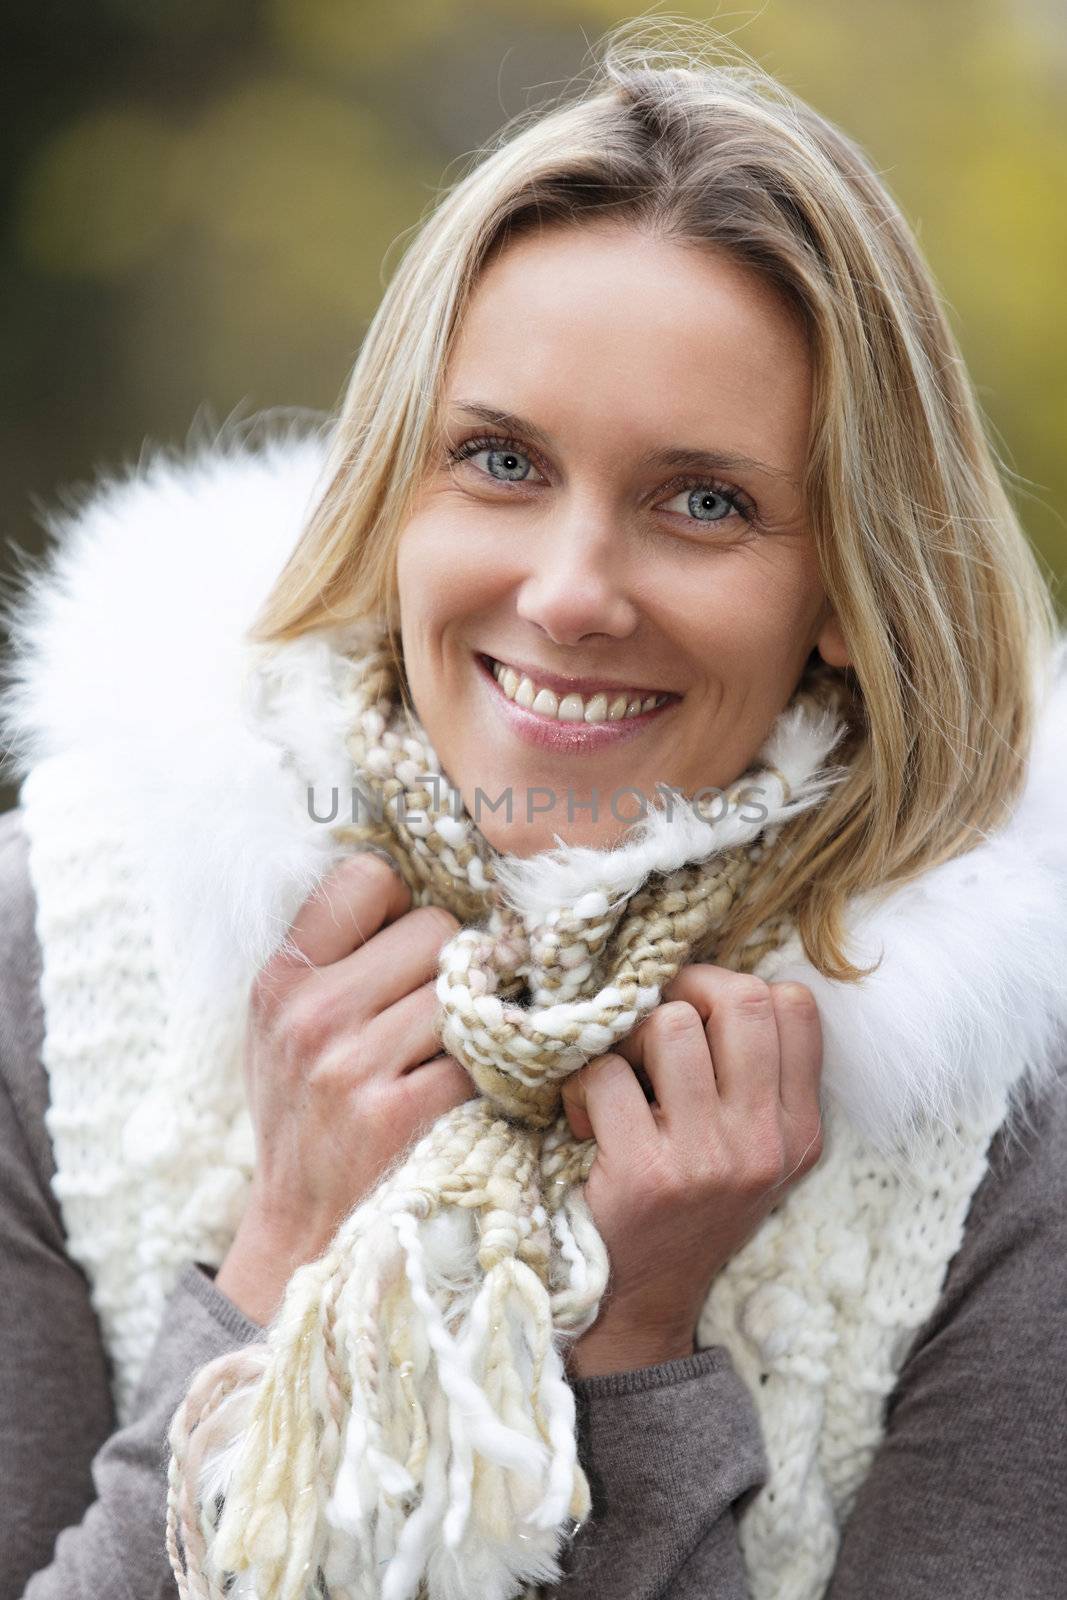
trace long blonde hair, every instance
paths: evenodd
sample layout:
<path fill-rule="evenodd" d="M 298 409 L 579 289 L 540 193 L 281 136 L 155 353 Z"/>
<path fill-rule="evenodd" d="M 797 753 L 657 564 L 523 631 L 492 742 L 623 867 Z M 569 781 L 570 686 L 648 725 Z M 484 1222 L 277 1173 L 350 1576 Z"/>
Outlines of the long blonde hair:
<path fill-rule="evenodd" d="M 531 227 L 607 217 L 682 243 L 713 245 L 767 277 L 804 319 L 815 378 L 805 498 L 826 591 L 848 642 L 852 665 L 842 673 L 851 709 L 850 737 L 839 750 L 850 771 L 825 804 L 792 820 L 746 894 L 715 957 L 725 963 L 767 918 L 793 916 L 810 961 L 827 976 L 852 980 L 863 974 L 845 955 L 841 915 L 849 896 L 905 881 L 969 849 L 1005 819 L 1023 785 L 1036 712 L 1058 627 L 1051 591 L 1018 519 L 938 292 L 906 220 L 862 151 L 847 136 L 709 27 L 637 21 L 610 29 L 581 92 L 510 121 L 420 223 L 367 331 L 335 426 L 318 504 L 250 633 L 259 642 L 278 642 L 364 615 L 396 621 L 394 546 L 434 450 L 445 368 L 472 289 L 491 254 Z"/>

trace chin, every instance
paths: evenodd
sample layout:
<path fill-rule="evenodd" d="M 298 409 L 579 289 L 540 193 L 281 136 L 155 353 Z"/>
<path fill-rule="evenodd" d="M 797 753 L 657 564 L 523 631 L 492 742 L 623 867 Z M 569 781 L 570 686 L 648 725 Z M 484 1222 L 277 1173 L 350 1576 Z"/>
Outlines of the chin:
<path fill-rule="evenodd" d="M 526 858 L 557 847 L 561 840 L 567 846 L 606 849 L 619 842 L 632 825 L 632 821 L 618 822 L 614 820 L 593 822 L 589 819 L 569 821 L 565 814 L 555 818 L 551 814 L 543 818 L 538 817 L 529 822 L 516 819 L 510 824 L 502 819 L 494 821 L 483 818 L 479 826 L 482 834 L 495 851 Z"/>

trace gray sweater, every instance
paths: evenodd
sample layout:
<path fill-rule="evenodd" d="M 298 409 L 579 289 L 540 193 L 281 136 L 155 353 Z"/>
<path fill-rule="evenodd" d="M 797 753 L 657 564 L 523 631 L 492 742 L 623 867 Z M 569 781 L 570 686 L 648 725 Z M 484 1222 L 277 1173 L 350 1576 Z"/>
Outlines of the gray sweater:
<path fill-rule="evenodd" d="M 886 1436 L 847 1524 L 828 1600 L 1054 1599 L 1067 1587 L 1067 1067 L 1054 1090 L 1034 1099 L 1020 1134 L 999 1133 L 938 1306 L 914 1341 L 889 1402 Z M 0 1600 L 177 1600 L 163 1539 L 167 1426 L 193 1372 L 206 1361 L 259 1337 L 262 1332 L 215 1286 L 211 1267 L 190 1260 L 170 1297 L 129 1426 L 116 1429 L 104 1349 L 83 1272 L 67 1255 L 60 1211 L 50 1185 L 55 1166 L 44 1117 L 48 1101 L 33 898 L 19 813 L 0 817 L 0 1285 Z M 594 1511 L 567 1551 L 564 1580 L 550 1592 L 554 1600 L 739 1600 L 747 1594 L 735 1512 L 765 1480 L 766 1463 L 756 1410 L 725 1349 L 712 1348 L 668 1364 L 575 1381 L 581 1458 L 591 1481 Z"/>

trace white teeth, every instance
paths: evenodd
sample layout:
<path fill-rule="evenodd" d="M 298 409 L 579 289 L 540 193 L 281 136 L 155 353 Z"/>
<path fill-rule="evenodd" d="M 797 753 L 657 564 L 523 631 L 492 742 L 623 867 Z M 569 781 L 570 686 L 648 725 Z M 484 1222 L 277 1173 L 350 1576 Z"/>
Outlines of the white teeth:
<path fill-rule="evenodd" d="M 593 724 L 619 720 L 642 714 L 663 704 L 667 696 L 654 694 L 643 697 L 632 697 L 622 694 L 610 699 L 605 692 L 598 692 L 587 701 L 580 694 L 570 693 L 561 698 L 548 688 L 539 688 L 528 676 L 520 675 L 516 670 L 497 661 L 492 661 L 492 672 L 506 697 L 525 709 L 560 720 Z"/>
<path fill-rule="evenodd" d="M 559 702 L 557 696 L 549 689 L 540 689 L 537 693 L 531 708 L 535 712 L 554 717 L 558 715 Z"/>

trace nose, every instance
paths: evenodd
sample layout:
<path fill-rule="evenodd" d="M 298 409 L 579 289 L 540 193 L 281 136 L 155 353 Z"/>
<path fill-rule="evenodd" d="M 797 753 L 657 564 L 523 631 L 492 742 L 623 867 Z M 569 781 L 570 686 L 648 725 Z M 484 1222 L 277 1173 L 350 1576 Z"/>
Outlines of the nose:
<path fill-rule="evenodd" d="M 518 589 L 517 613 L 546 633 L 556 644 L 573 645 L 591 636 L 628 637 L 638 625 L 638 610 L 627 583 L 628 563 L 620 546 L 617 527 L 600 507 L 591 512 L 587 505 L 584 513 L 559 518 L 542 536 L 530 540 L 528 570 Z"/>

